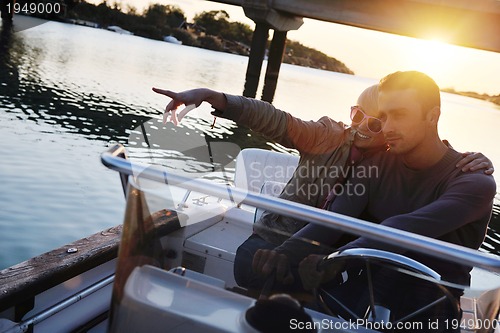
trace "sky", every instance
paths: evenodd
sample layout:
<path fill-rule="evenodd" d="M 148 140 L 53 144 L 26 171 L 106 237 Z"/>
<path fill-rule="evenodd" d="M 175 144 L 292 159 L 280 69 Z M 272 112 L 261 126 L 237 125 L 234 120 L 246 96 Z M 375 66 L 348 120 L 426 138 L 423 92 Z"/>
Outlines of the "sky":
<path fill-rule="evenodd" d="M 304 23 L 297 31 L 289 31 L 287 35 L 288 39 L 298 41 L 304 45 L 321 51 L 341 61 L 345 64 L 359 76 L 378 79 L 397 70 L 418 70 L 426 73 L 432 77 L 441 88 L 452 88 L 458 91 L 471 91 L 493 95 L 500 95 L 500 53 L 490 52 L 451 45 L 435 40 L 422 40 L 342 25 L 308 19 L 304 19 Z M 245 17 L 242 7 L 221 4 L 216 2 L 201 0 L 115 0 L 125 8 L 129 5 L 134 6 L 140 12 L 151 3 L 156 3 L 176 5 L 184 11 L 189 21 L 198 13 L 211 10 L 225 10 L 230 15 L 230 21 L 239 21 L 254 27 L 253 21 Z M 98 3 L 102 0 L 89 0 Z"/>

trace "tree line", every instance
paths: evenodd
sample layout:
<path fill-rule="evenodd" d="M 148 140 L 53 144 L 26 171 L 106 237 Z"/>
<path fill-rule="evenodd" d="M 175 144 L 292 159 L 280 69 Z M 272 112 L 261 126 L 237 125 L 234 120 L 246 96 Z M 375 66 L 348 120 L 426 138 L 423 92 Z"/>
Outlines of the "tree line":
<path fill-rule="evenodd" d="M 210 11 L 197 14 L 193 19 L 193 23 L 187 23 L 186 15 L 180 7 L 172 5 L 151 4 L 142 13 L 138 13 L 136 8 L 128 5 L 124 8 L 117 1 L 110 5 L 105 0 L 98 5 L 90 4 L 83 0 L 39 0 L 47 2 L 58 2 L 65 5 L 66 10 L 64 16 L 53 13 L 44 15 L 32 15 L 47 19 L 61 21 L 76 20 L 94 22 L 103 28 L 115 25 L 132 32 L 136 35 L 151 39 L 162 40 L 164 36 L 173 35 L 185 45 L 241 54 L 248 55 L 253 32 L 249 25 L 238 22 L 231 22 L 228 13 L 224 11 Z M 307 47 L 296 41 L 287 40 L 283 62 L 297 65 L 350 74 L 355 74 L 345 64 L 317 50 Z M 444 88 L 443 91 L 489 101 L 500 105 L 500 95 L 479 94 L 474 92 L 460 92 L 450 88 Z M 20 5 L 31 4 L 31 0 L 16 0 Z"/>
<path fill-rule="evenodd" d="M 231 21 L 228 13 L 222 10 L 214 11 L 207 11 L 196 14 L 192 21 L 188 23 L 184 11 L 176 5 L 150 4 L 142 13 L 138 13 L 137 9 L 131 6 L 123 6 L 116 2 L 110 5 L 105 1 L 97 5 L 91 4 L 81 0 L 64 0 L 67 5 L 66 20 L 75 20 L 96 22 L 100 27 L 118 26 L 131 32 L 135 35 L 151 39 L 162 40 L 166 36 L 173 36 L 185 45 L 205 48 L 217 51 L 229 52 L 244 55 L 248 55 L 254 30 L 249 25 L 239 22 Z M 351 74 L 355 74 L 346 65 L 334 58 L 314 49 L 305 46 L 298 42 L 289 40 L 288 39 L 283 62 L 304 66 Z"/>

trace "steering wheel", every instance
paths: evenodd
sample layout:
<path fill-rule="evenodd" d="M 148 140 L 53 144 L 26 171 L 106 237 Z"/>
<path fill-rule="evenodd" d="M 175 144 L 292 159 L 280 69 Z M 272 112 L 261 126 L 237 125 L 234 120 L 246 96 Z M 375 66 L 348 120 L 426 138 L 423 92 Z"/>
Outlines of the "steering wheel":
<path fill-rule="evenodd" d="M 327 314 L 349 320 L 356 321 L 360 320 L 387 323 L 387 327 L 396 327 L 398 322 L 407 322 L 426 311 L 447 302 L 453 318 L 460 318 L 460 308 L 456 299 L 446 287 L 439 283 L 441 279 L 440 275 L 430 268 L 412 259 L 405 256 L 381 250 L 362 248 L 349 249 L 326 258 L 321 264 L 324 268 L 330 265 L 340 265 L 340 267 L 349 267 L 348 263 L 352 264 L 354 260 L 362 261 L 357 272 L 364 272 L 353 278 L 362 279 L 365 275 L 367 287 L 364 297 L 368 304 L 362 304 L 367 309 L 362 316 L 357 313 L 363 312 L 352 309 L 352 305 L 346 305 L 344 300 L 340 299 L 325 289 L 321 287 L 313 291 L 315 297 L 319 305 Z M 420 281 L 427 281 L 436 291 L 437 297 L 428 301 L 423 305 L 403 315 L 399 318 L 394 318 L 392 310 L 388 304 L 376 299 L 376 291 L 374 281 L 375 274 L 372 268 L 372 263 L 383 263 L 385 268 L 389 268 L 392 273 L 396 271 L 406 276 L 414 277 Z M 396 293 L 396 290 L 390 290 L 391 294 Z M 380 283 L 380 277 L 377 282 Z"/>

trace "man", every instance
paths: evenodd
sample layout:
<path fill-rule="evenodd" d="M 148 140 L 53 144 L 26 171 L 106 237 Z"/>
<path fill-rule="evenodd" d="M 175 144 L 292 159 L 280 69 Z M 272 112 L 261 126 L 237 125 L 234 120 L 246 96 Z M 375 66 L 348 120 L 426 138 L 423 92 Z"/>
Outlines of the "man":
<path fill-rule="evenodd" d="M 355 176 L 350 179 L 352 186 L 362 186 L 365 190 L 362 195 L 341 195 L 330 205 L 330 210 L 346 215 L 362 218 L 373 222 L 471 248 L 478 249 L 484 239 L 491 214 L 496 185 L 492 177 L 481 172 L 465 173 L 455 167 L 462 155 L 443 143 L 438 134 L 438 122 L 440 114 L 440 101 L 439 88 L 431 78 L 421 72 L 409 71 L 390 74 L 381 80 L 379 87 L 379 116 L 383 123 L 382 129 L 391 153 L 379 153 L 361 162 L 360 167 L 374 165 L 380 166 L 378 177 Z M 466 286 L 470 279 L 470 267 L 463 266 L 364 237 L 360 237 L 338 248 L 339 252 L 352 248 L 376 248 L 402 253 L 426 265 L 440 273 L 442 280 Z M 271 266 L 283 265 L 283 258 L 298 261 L 307 255 L 303 246 L 298 251 L 299 237 L 304 237 L 328 244 L 334 243 L 341 233 L 309 224 L 272 253 L 270 258 L 257 258 L 256 270 L 267 273 Z M 319 282 L 325 282 L 333 278 L 334 270 L 326 273 L 315 271 L 321 256 L 310 256 L 301 262 L 301 276 L 307 289 L 313 287 Z M 453 296 L 459 299 L 460 290 L 452 290 Z M 270 252 L 264 252 L 260 257 L 265 257 Z M 390 295 L 396 299 L 402 295 Z M 289 273 L 284 276 L 289 279 Z"/>
<path fill-rule="evenodd" d="M 352 184 L 363 184 L 366 190 L 363 196 L 345 195 L 340 197 L 331 205 L 330 210 L 350 216 L 364 216 L 375 222 L 388 226 L 443 240 L 455 244 L 477 249 L 483 242 L 492 209 L 493 199 L 496 193 L 496 186 L 493 178 L 481 172 L 473 172 L 465 173 L 455 167 L 456 162 L 460 160 L 461 155 L 444 144 L 439 137 L 437 126 L 440 113 L 440 103 L 438 87 L 430 77 L 418 72 L 397 72 L 382 79 L 379 88 L 379 110 L 383 125 L 383 131 L 392 154 L 377 154 L 359 165 L 380 165 L 379 177 L 371 178 L 351 177 Z M 350 248 L 361 247 L 382 248 L 386 249 L 391 246 L 361 237 L 337 249 L 341 251 Z M 454 272 L 457 270 L 449 266 L 450 272 L 444 272 L 442 268 L 437 268 L 454 283 L 468 283 L 468 272 Z"/>

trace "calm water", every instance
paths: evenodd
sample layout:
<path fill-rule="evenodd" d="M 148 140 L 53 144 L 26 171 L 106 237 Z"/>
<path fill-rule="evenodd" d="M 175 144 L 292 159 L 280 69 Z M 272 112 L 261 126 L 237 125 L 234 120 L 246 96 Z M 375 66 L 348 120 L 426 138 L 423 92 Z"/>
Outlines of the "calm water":
<path fill-rule="evenodd" d="M 164 158 L 171 162 L 167 166 L 186 172 L 202 172 L 210 166 L 194 161 L 186 152 L 187 142 L 230 141 L 242 147 L 256 146 L 284 150 L 236 126 L 231 122 L 219 119 L 215 128 L 210 130 L 211 118 L 207 104 L 192 112 L 181 127 L 164 126 L 158 121 L 167 100 L 151 92 L 151 86 L 157 86 L 177 90 L 205 86 L 235 94 L 242 94 L 248 58 L 117 34 L 101 30 L 50 22 L 16 34 L 2 31 L 0 38 L 0 185 L 0 268 L 4 268 L 59 246 L 122 222 L 124 201 L 117 174 L 100 165 L 99 155 L 111 142 L 121 142 L 130 148 L 132 157 L 142 159 L 147 158 L 140 142 L 134 138 L 138 132 L 134 129 L 149 120 L 148 130 L 153 131 L 159 159 Z M 283 65 L 274 104 L 304 119 L 316 119 L 325 114 L 348 123 L 348 107 L 354 103 L 358 94 L 375 80 L 286 65 Z M 481 150 L 500 167 L 500 155 L 496 146 L 499 141 L 500 108 L 492 104 L 467 98 L 444 94 L 441 136 L 448 139 L 457 150 Z M 495 222 L 484 248 L 494 252 L 497 236 Z M 500 179 L 500 169 L 495 176 Z"/>

